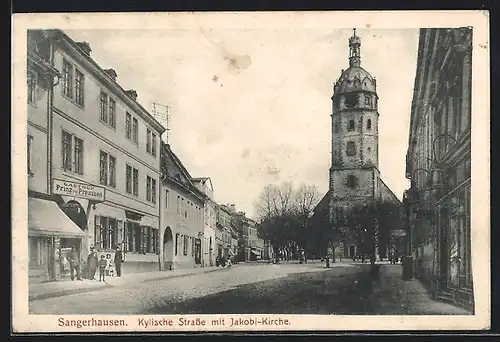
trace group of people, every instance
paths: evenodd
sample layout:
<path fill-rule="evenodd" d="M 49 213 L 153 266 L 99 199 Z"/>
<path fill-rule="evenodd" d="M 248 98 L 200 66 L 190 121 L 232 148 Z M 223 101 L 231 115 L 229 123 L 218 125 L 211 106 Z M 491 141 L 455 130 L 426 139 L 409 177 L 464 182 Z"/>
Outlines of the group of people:
<path fill-rule="evenodd" d="M 87 258 L 87 275 L 89 280 L 96 280 L 95 275 L 99 269 L 99 281 L 105 281 L 107 270 L 109 270 L 111 259 L 108 260 L 104 254 L 99 259 L 96 248 L 91 248 L 91 251 Z M 68 256 L 71 280 L 82 280 L 80 266 L 80 259 L 75 247 L 72 248 Z M 117 247 L 113 260 L 113 266 L 116 272 L 117 277 L 121 277 L 121 266 L 123 261 L 123 255 L 119 247 Z"/>
<path fill-rule="evenodd" d="M 98 257 L 97 252 L 95 248 L 91 248 L 91 252 L 87 258 L 87 262 L 88 276 L 90 280 L 95 280 L 95 275 L 99 269 L 99 281 L 104 281 L 105 283 L 106 272 L 109 268 L 111 266 L 109 261 L 105 255 L 101 255 L 100 260 Z M 121 265 L 123 261 L 123 255 L 119 247 L 117 247 L 113 260 L 113 266 L 116 272 L 116 276 L 119 277 L 121 276 Z"/>
<path fill-rule="evenodd" d="M 232 264 L 231 258 L 226 258 L 226 257 L 222 255 L 218 255 L 216 258 L 216 266 L 219 267 L 219 266 L 224 267 L 230 267 Z"/>

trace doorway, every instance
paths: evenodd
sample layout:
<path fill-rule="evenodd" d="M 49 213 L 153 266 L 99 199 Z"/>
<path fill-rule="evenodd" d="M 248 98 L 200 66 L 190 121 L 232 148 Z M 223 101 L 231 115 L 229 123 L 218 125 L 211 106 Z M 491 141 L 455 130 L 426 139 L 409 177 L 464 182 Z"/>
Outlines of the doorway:
<path fill-rule="evenodd" d="M 170 227 L 166 227 L 163 238 L 163 264 L 165 269 L 168 270 L 173 270 L 173 262 L 174 250 L 173 235 L 172 231 Z"/>

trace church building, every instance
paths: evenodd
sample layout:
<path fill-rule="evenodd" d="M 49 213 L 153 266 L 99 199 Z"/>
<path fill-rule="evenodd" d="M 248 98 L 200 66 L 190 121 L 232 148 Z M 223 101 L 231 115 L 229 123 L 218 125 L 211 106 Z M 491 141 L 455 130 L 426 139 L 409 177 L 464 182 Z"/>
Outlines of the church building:
<path fill-rule="evenodd" d="M 342 70 L 340 77 L 334 86 L 332 101 L 332 153 L 331 166 L 329 174 L 329 190 L 325 197 L 316 208 L 314 212 L 327 211 L 330 223 L 335 222 L 337 213 L 347 211 L 355 205 L 389 201 L 399 206 L 401 202 L 381 179 L 379 168 L 379 120 L 377 86 L 376 79 L 361 67 L 361 40 L 355 29 L 349 40 L 349 68 Z M 340 257 L 351 258 L 359 255 L 358 246 L 348 231 L 345 241 L 339 246 Z M 378 254 L 378 236 L 376 228 L 375 237 L 376 254 Z"/>

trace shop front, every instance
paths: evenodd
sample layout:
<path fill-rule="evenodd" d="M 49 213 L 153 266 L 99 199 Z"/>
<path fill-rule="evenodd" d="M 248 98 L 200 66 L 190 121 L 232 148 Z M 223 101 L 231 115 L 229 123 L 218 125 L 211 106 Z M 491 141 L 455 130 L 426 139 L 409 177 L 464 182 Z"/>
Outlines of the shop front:
<path fill-rule="evenodd" d="M 62 210 L 56 202 L 48 200 L 36 198 L 28 198 L 28 229 L 29 251 L 29 279 L 30 283 L 37 283 L 70 279 L 69 254 L 73 247 L 78 255 L 81 259 L 81 251 L 82 239 L 85 234 Z"/>

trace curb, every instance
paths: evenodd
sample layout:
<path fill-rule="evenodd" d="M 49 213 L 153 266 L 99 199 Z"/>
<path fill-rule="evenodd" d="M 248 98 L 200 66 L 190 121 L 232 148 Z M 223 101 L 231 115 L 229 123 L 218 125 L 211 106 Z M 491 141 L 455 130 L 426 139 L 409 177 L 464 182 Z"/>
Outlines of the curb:
<path fill-rule="evenodd" d="M 74 294 L 79 294 L 98 291 L 115 287 L 119 287 L 124 285 L 123 283 L 119 285 L 107 284 L 101 287 L 91 288 L 84 288 L 64 290 L 56 292 L 48 293 L 43 293 L 36 295 L 30 295 L 27 301 L 33 301 L 61 297 Z M 192 272 L 190 273 L 182 274 L 158 277 L 144 280 L 136 283 L 146 283 L 151 281 L 155 281 L 163 279 L 172 279 L 197 274 L 199 272 Z M 209 273 L 224 270 L 224 268 L 220 268 L 201 272 L 198 274 L 202 274 Z"/>

